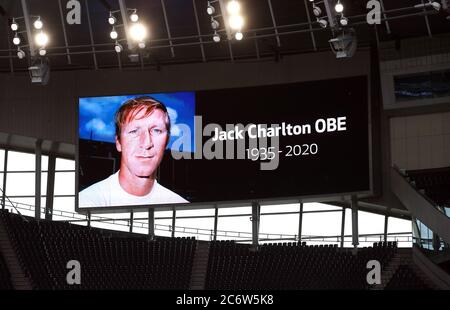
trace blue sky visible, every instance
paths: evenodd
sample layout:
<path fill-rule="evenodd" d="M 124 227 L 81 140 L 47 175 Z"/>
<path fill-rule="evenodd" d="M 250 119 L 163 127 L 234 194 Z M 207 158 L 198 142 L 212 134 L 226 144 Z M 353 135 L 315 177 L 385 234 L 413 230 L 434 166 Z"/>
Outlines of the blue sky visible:
<path fill-rule="evenodd" d="M 182 149 L 183 152 L 193 152 L 194 144 L 194 136 L 195 96 L 195 92 L 177 92 L 175 93 L 145 94 L 117 96 L 89 97 L 79 99 L 79 139 L 90 140 L 115 143 L 115 134 L 114 115 L 118 108 L 125 102 L 130 99 L 141 96 L 149 96 L 165 104 L 168 110 L 172 125 L 171 136 L 168 146 L 169 150 L 172 146 L 173 142 L 184 134 L 182 130 L 178 125 L 183 124 L 189 126 L 191 138 L 191 149 Z M 185 148 L 189 148 L 189 145 L 184 145 Z"/>

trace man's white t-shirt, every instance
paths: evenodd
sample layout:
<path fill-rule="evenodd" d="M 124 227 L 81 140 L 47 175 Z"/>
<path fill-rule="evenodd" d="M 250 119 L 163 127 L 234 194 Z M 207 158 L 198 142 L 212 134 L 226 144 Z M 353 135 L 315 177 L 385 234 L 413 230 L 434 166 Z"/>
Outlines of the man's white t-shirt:
<path fill-rule="evenodd" d="M 94 184 L 80 192 L 79 197 L 79 207 L 100 207 L 115 206 L 138 205 L 183 203 L 187 203 L 189 202 L 177 194 L 159 184 L 156 180 L 150 193 L 144 196 L 138 196 L 132 195 L 127 192 L 120 186 L 119 179 L 119 171 L 107 178 Z"/>

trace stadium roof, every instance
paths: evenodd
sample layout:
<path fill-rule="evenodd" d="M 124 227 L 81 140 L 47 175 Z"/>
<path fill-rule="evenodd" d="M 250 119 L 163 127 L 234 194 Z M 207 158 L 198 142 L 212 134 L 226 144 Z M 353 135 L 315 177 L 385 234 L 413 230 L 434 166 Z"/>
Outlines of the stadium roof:
<path fill-rule="evenodd" d="M 119 9 L 119 0 L 78 0 L 81 4 L 81 25 L 68 25 L 66 21 L 67 0 L 36 0 L 26 1 L 30 15 L 40 15 L 50 38 L 47 55 L 53 70 L 95 69 L 121 67 L 158 67 L 166 64 L 217 61 L 249 61 L 267 59 L 277 59 L 286 54 L 294 54 L 329 49 L 328 40 L 333 37 L 330 28 L 322 29 L 315 20 L 310 0 L 241 0 L 246 21 L 244 32 L 244 40 L 238 42 L 223 40 L 219 43 L 214 43 L 212 39 L 211 17 L 206 12 L 208 0 L 125 0 L 127 8 L 137 8 L 141 20 L 148 25 L 151 35 L 151 40 L 143 53 L 142 62 L 131 62 L 125 53 L 117 54 L 114 49 L 114 44 L 109 35 L 111 27 L 107 22 L 110 12 Z M 445 17 L 449 14 L 445 10 L 437 11 L 431 7 L 415 8 L 414 4 L 419 4 L 422 0 L 394 0 L 384 1 L 383 25 L 377 26 L 377 31 L 366 22 L 366 1 L 354 0 L 345 0 L 345 14 L 349 19 L 349 25 L 355 27 L 360 47 L 368 46 L 377 41 L 386 41 L 448 33 L 449 21 Z M 21 1 L 13 0 L 0 0 L 0 72 L 25 71 L 29 65 L 26 59 L 18 59 L 12 40 L 14 34 L 10 28 L 11 18 L 23 16 Z"/>

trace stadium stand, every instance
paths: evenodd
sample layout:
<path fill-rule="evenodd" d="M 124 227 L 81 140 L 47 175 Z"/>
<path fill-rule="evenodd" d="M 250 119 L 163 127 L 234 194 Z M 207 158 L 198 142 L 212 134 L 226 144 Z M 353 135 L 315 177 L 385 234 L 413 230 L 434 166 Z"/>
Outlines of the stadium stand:
<path fill-rule="evenodd" d="M 37 221 L 22 218 L 16 215 L 1 212 L 3 220 L 6 224 L 7 230 L 18 255 L 19 260 L 27 275 L 32 281 L 33 289 L 69 289 L 73 288 L 84 289 L 187 289 L 189 285 L 190 275 L 195 247 L 195 241 L 191 239 L 163 238 L 153 241 L 148 241 L 145 237 L 129 234 L 125 237 L 119 233 L 114 233 L 99 229 L 83 227 L 66 223 L 57 222 Z M 70 260 L 78 260 L 82 266 L 81 285 L 77 286 L 69 286 L 66 281 L 67 270 L 66 265 Z"/>
<path fill-rule="evenodd" d="M 198 244 L 193 238 L 165 238 L 159 237 L 155 240 L 149 240 L 144 236 L 75 225 L 67 223 L 32 219 L 0 210 L 0 222 L 5 226 L 22 268 L 32 284 L 33 289 L 53 290 L 58 289 L 189 289 L 192 282 L 194 261 Z M 239 244 L 232 241 L 214 241 L 204 245 L 209 247 L 204 289 L 228 290 L 244 289 L 251 290 L 323 289 L 376 289 L 366 282 L 367 270 L 366 264 L 370 260 L 378 260 L 384 270 L 396 258 L 398 250 L 396 242 L 377 242 L 371 247 L 359 249 L 339 248 L 335 245 L 308 246 L 304 243 L 285 243 L 263 244 L 257 249 L 245 244 Z M 405 288 L 424 289 L 428 288 L 414 272 L 406 267 L 404 261 L 399 261 L 400 267 L 396 268 L 394 277 L 390 278 L 388 289 L 401 289 Z M 78 260 L 82 267 L 80 285 L 67 285 L 66 277 L 68 272 L 67 263 L 72 260 Z M 2 274 L 7 272 L 0 264 Z"/>
<path fill-rule="evenodd" d="M 412 170 L 406 171 L 406 174 L 410 179 L 418 190 L 423 192 L 433 203 L 442 207 L 450 208 L 450 166 L 445 168 L 432 169 L 416 170 Z"/>
<path fill-rule="evenodd" d="M 206 289 L 334 289 L 369 289 L 366 279 L 367 270 L 366 266 L 367 260 L 378 259 L 384 267 L 396 251 L 396 244 L 394 243 L 362 249 L 355 255 L 348 249 L 341 249 L 331 245 L 312 246 L 300 245 L 296 243 L 280 244 L 270 244 L 262 245 L 259 251 L 255 252 L 247 245 L 242 245 L 228 241 L 211 243 L 209 267 L 206 285 Z"/>
<path fill-rule="evenodd" d="M 425 290 L 430 289 L 416 274 L 412 268 L 407 265 L 400 265 L 390 281 L 386 287 L 386 290 Z"/>
<path fill-rule="evenodd" d="M 10 279 L 10 275 L 5 261 L 1 252 L 0 253 L 0 290 L 9 290 L 13 289 Z"/>

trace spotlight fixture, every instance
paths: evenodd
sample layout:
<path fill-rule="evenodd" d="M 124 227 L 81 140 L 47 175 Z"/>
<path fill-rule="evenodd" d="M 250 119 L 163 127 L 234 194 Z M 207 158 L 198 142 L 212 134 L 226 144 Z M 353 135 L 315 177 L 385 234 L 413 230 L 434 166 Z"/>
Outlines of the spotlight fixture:
<path fill-rule="evenodd" d="M 211 25 L 212 29 L 216 30 L 217 29 L 219 28 L 220 24 L 219 22 L 212 17 L 211 20 Z"/>
<path fill-rule="evenodd" d="M 42 47 L 42 48 L 39 49 L 39 55 L 41 56 L 45 56 L 46 54 L 46 49 Z"/>
<path fill-rule="evenodd" d="M 22 49 L 18 48 L 17 53 L 18 58 L 21 59 L 25 58 L 26 54 L 25 53 Z"/>
<path fill-rule="evenodd" d="M 38 17 L 33 24 L 34 28 L 38 30 L 41 30 L 43 26 L 43 22 L 41 21 L 40 17 Z"/>
<path fill-rule="evenodd" d="M 238 15 L 240 12 L 241 7 L 239 2 L 235 0 L 232 0 L 228 2 L 227 6 L 227 10 L 230 15 Z"/>
<path fill-rule="evenodd" d="M 122 44 L 121 46 L 116 40 L 115 46 L 115 48 L 114 46 L 116 52 L 119 53 L 121 53 L 123 50 Z"/>
<path fill-rule="evenodd" d="M 340 20 L 340 24 L 343 26 L 347 26 L 348 24 L 348 18 L 344 17 L 346 16 L 341 16 Z"/>
<path fill-rule="evenodd" d="M 12 31 L 17 31 L 19 27 L 19 26 L 15 20 L 14 18 L 10 26 Z"/>
<path fill-rule="evenodd" d="M 115 24 L 117 20 L 116 19 L 110 11 L 110 15 L 108 19 L 108 22 L 110 25 L 114 25 Z"/>
<path fill-rule="evenodd" d="M 137 22 L 139 18 L 136 12 L 136 10 L 134 10 L 132 14 L 130 16 L 130 20 L 133 22 Z"/>
<path fill-rule="evenodd" d="M 441 8 L 441 4 L 435 1 L 434 2 L 430 2 L 432 7 L 437 11 L 439 11 Z"/>
<path fill-rule="evenodd" d="M 49 61 L 45 59 L 47 58 L 37 58 L 30 64 L 32 65 L 28 68 L 32 84 L 38 84 L 45 85 L 48 83 L 50 75 L 50 70 L 48 62 Z"/>
<path fill-rule="evenodd" d="M 244 23 L 242 16 L 238 15 L 234 15 L 229 18 L 229 26 L 234 30 L 240 30 L 242 27 Z"/>
<path fill-rule="evenodd" d="M 337 4 L 335 6 L 335 11 L 338 13 L 342 13 L 344 9 L 344 7 L 340 1 L 341 0 L 338 0 Z"/>
<path fill-rule="evenodd" d="M 221 41 L 220 35 L 216 32 L 218 31 L 215 31 L 213 37 L 213 41 L 217 43 Z"/>
<path fill-rule="evenodd" d="M 337 59 L 344 58 L 351 58 L 355 54 L 357 47 L 357 40 L 355 32 L 353 28 L 348 29 L 350 30 L 344 30 L 336 37 L 330 40 L 329 39 L 330 46 Z"/>
<path fill-rule="evenodd" d="M 146 46 L 145 42 L 140 42 L 139 41 L 138 46 L 140 49 L 144 49 Z"/>
<path fill-rule="evenodd" d="M 235 33 L 235 39 L 239 41 L 243 39 L 243 33 L 239 31 Z"/>
<path fill-rule="evenodd" d="M 13 39 L 13 44 L 15 45 L 19 45 L 21 41 L 17 33 L 16 33 Z"/>
<path fill-rule="evenodd" d="M 47 34 L 42 31 L 40 31 L 35 37 L 35 41 L 37 45 L 42 47 L 47 45 L 49 39 L 48 38 Z"/>
<path fill-rule="evenodd" d="M 322 28 L 326 28 L 328 25 L 328 21 L 324 19 L 319 19 L 318 17 L 317 21 Z"/>
<path fill-rule="evenodd" d="M 213 7 L 209 1 L 208 2 L 207 7 L 207 11 L 208 15 L 212 15 L 216 12 L 215 11 L 214 5 Z"/>
<path fill-rule="evenodd" d="M 313 12 L 316 17 L 318 17 L 322 14 L 322 10 L 319 8 L 321 7 L 319 7 L 314 4 L 313 5 Z"/>
<path fill-rule="evenodd" d="M 147 35 L 147 31 L 145 27 L 140 23 L 134 23 L 130 28 L 130 34 L 134 41 L 142 42 L 145 39 Z"/>
<path fill-rule="evenodd" d="M 429 0 L 428 3 L 421 3 L 414 6 L 416 8 L 421 8 L 425 7 L 430 6 L 437 11 L 440 11 L 441 7 L 441 4 L 438 2 Z"/>
<path fill-rule="evenodd" d="M 111 33 L 110 31 L 110 35 L 111 39 L 115 40 L 116 38 L 117 40 L 118 34 L 113 26 Z"/>

